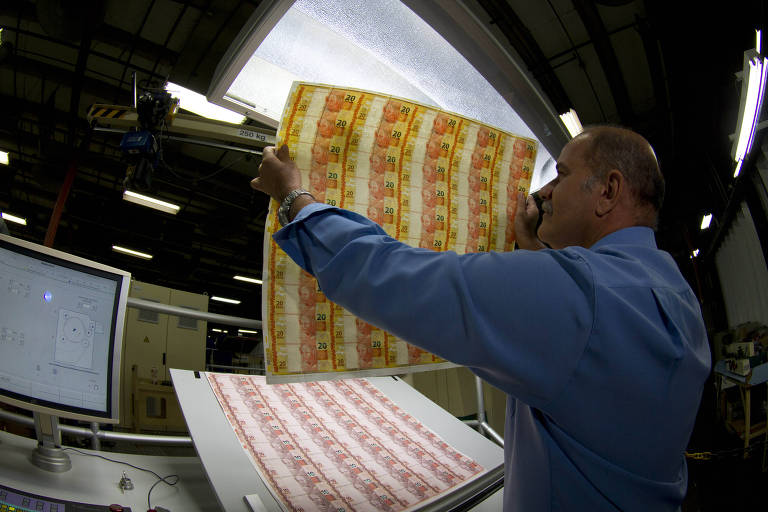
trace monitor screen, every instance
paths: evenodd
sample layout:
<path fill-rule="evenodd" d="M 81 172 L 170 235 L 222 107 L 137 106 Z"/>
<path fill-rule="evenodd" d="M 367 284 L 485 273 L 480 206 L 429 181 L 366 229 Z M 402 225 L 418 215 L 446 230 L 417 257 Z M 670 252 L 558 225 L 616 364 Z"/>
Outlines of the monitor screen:
<path fill-rule="evenodd" d="M 130 281 L 129 273 L 59 251 L 6 236 L 0 234 L 0 401 L 55 416 L 107 423 L 118 422 L 118 409 L 120 359 L 128 289 Z"/>

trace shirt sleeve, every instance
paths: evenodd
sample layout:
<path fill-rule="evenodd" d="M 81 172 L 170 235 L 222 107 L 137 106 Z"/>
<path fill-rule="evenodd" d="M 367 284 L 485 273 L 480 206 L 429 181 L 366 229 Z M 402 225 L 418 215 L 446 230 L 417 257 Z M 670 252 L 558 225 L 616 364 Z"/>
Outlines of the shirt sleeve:
<path fill-rule="evenodd" d="M 320 204 L 312 204 L 303 208 L 293 221 L 274 235 L 274 239 L 296 263 L 316 277 L 320 287 L 328 298 L 360 318 L 409 342 L 455 363 L 470 367 L 490 383 L 535 407 L 543 407 L 564 387 L 583 353 L 593 325 L 595 302 L 594 282 L 588 264 L 576 251 L 525 251 L 458 254 L 411 247 L 388 236 L 381 227 L 356 213 Z"/>

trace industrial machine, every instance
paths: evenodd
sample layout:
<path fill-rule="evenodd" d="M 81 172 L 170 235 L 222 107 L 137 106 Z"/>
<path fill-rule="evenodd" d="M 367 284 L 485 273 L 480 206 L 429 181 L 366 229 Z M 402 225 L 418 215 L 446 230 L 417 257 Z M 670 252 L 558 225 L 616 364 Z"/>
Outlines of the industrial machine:
<path fill-rule="evenodd" d="M 155 171 L 167 167 L 163 158 L 163 142 L 169 140 L 190 143 L 255 154 L 260 154 L 260 148 L 275 143 L 274 131 L 211 119 L 192 114 L 179 113 L 182 103 L 160 84 L 143 82 L 138 87 L 134 76 L 134 106 L 96 104 L 91 106 L 87 114 L 88 121 L 96 131 L 114 132 L 122 135 L 120 146 L 128 165 L 123 183 L 125 190 L 148 191 L 152 186 L 152 178 Z"/>

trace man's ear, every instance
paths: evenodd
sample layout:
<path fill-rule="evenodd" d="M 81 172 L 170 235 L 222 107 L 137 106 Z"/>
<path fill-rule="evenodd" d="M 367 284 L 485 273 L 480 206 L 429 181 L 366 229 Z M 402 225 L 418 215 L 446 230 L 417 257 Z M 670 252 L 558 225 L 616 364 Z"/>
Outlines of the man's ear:
<path fill-rule="evenodd" d="M 596 205 L 595 210 L 596 214 L 601 217 L 609 213 L 615 208 L 624 192 L 624 177 L 620 170 L 614 169 L 607 173 L 605 180 L 598 185 L 601 187 L 601 192 Z"/>

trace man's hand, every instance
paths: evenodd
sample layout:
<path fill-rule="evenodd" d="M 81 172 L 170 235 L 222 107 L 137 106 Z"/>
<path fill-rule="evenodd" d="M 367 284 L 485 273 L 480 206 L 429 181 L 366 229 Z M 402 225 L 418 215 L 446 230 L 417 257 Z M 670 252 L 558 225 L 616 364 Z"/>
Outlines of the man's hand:
<path fill-rule="evenodd" d="M 538 238 L 536 232 L 536 227 L 538 220 L 539 212 L 534 199 L 530 194 L 527 198 L 521 191 L 518 196 L 516 215 L 514 220 L 517 245 L 522 249 L 531 250 L 537 250 L 547 248 Z"/>
<path fill-rule="evenodd" d="M 284 145 L 278 150 L 274 147 L 265 147 L 263 151 L 262 162 L 258 170 L 258 176 L 250 182 L 252 188 L 268 194 L 279 203 L 292 191 L 301 187 L 301 176 L 294 162 L 290 159 L 288 146 Z"/>

